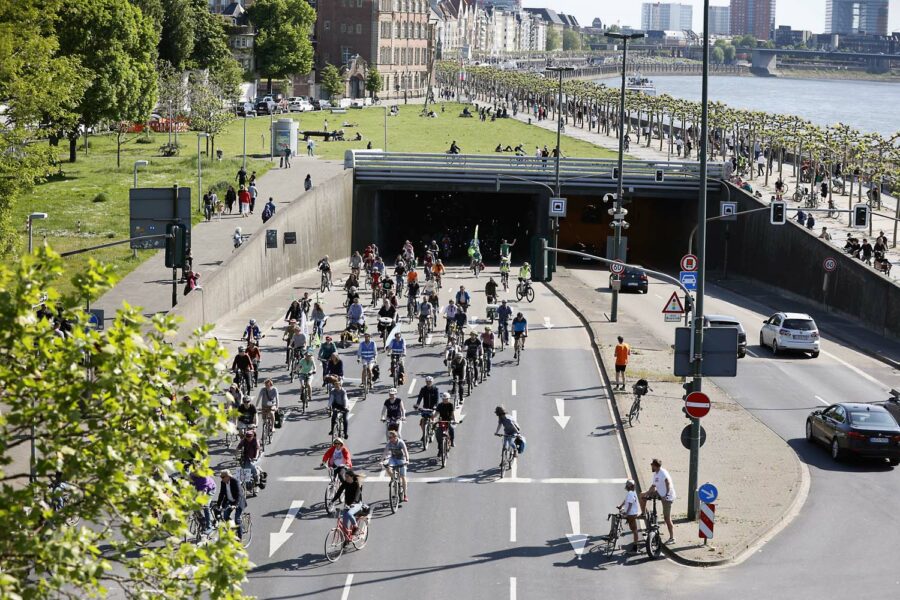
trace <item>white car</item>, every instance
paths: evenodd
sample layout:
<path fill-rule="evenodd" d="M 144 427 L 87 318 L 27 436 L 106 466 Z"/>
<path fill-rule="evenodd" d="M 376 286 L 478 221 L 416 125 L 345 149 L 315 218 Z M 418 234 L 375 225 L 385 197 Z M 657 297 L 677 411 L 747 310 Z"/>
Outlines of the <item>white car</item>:
<path fill-rule="evenodd" d="M 289 112 L 305 112 L 314 110 L 314 108 L 305 98 L 301 97 L 289 97 L 287 100 Z"/>
<path fill-rule="evenodd" d="M 820 338 L 817 325 L 810 315 L 799 313 L 792 313 L 778 312 L 765 321 L 760 332 L 760 346 L 769 346 L 774 354 L 787 350 L 809 352 L 813 358 L 819 357 L 820 349 Z"/>

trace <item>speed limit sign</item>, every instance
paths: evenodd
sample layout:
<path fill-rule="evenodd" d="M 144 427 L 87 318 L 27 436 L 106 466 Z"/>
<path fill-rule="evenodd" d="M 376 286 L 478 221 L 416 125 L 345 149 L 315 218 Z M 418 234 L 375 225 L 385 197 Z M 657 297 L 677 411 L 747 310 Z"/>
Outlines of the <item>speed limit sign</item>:
<path fill-rule="evenodd" d="M 610 263 L 610 270 L 612 274 L 618 275 L 622 274 L 625 270 L 625 264 L 619 260 L 614 262 Z"/>
<path fill-rule="evenodd" d="M 823 262 L 823 267 L 826 272 L 832 272 L 836 270 L 837 264 L 836 260 L 832 257 L 827 257 Z"/>

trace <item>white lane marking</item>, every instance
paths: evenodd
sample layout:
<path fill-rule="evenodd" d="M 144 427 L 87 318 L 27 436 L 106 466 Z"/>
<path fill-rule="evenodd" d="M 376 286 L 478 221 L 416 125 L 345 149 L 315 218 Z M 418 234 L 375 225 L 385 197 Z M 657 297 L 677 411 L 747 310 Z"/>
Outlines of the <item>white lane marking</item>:
<path fill-rule="evenodd" d="M 563 430 L 569 421 L 570 417 L 564 415 L 564 399 L 560 398 L 555 399 L 557 414 L 553 417 Z"/>
<path fill-rule="evenodd" d="M 627 478 L 546 478 L 538 480 L 540 483 L 551 484 L 624 484 L 627 480 Z"/>
<path fill-rule="evenodd" d="M 269 552 L 270 559 L 274 553 L 285 543 L 291 538 L 293 534 L 287 531 L 295 519 L 304 502 L 303 500 L 293 500 L 286 516 L 280 528 L 279 532 L 270 532 Z"/>
<path fill-rule="evenodd" d="M 511 394 L 512 396 L 516 396 L 516 381 L 517 380 L 513 379 L 511 381 Z"/>
<path fill-rule="evenodd" d="M 354 575 L 352 574 L 348 574 L 344 585 L 342 593 L 341 600 L 348 600 L 353 579 Z"/>
<path fill-rule="evenodd" d="M 825 405 L 829 405 L 831 404 L 819 396 L 818 395 L 814 395 L 815 398 Z"/>
<path fill-rule="evenodd" d="M 626 482 L 627 478 L 518 478 L 514 479 L 504 478 L 496 483 L 512 483 L 562 485 L 587 485 L 610 484 L 620 485 Z M 426 476 L 424 477 L 408 477 L 408 482 L 417 484 L 452 483 L 478 483 L 480 479 L 473 477 L 448 477 Z M 278 478 L 278 481 L 289 483 L 327 483 L 331 480 L 326 476 L 286 476 Z M 388 482 L 387 474 L 383 469 L 379 475 L 367 478 L 366 482 Z"/>
<path fill-rule="evenodd" d="M 566 535 L 578 559 L 580 559 L 587 542 L 587 536 L 581 533 L 580 528 L 580 503 L 576 501 L 567 501 L 567 507 L 572 533 Z"/>
<path fill-rule="evenodd" d="M 517 514 L 517 509 L 514 507 L 510 507 L 510 542 L 517 542 L 516 522 Z"/>
<path fill-rule="evenodd" d="M 517 596 L 517 577 L 510 577 L 510 587 L 509 596 L 510 600 L 516 600 Z"/>
<path fill-rule="evenodd" d="M 658 294 L 654 294 L 657 298 L 662 300 L 664 298 Z"/>
<path fill-rule="evenodd" d="M 426 345 L 430 346 L 432 343 L 432 334 L 428 334 L 426 337 L 426 341 L 425 339 Z"/>
<path fill-rule="evenodd" d="M 820 352 L 845 366 L 857 374 L 878 386 L 885 392 L 889 392 L 891 388 L 876 379 L 867 373 L 844 360 L 827 351 L 821 350 Z"/>
<path fill-rule="evenodd" d="M 550 329 L 554 326 L 552 325 L 550 317 L 544 317 L 543 319 L 544 323 L 543 324 L 546 329 Z"/>
<path fill-rule="evenodd" d="M 414 390 L 417 379 L 415 378 L 414 377 L 410 383 L 408 390 L 408 395 L 412 395 Z"/>
<path fill-rule="evenodd" d="M 750 349 L 746 349 L 746 353 L 751 356 L 755 358 L 758 358 L 759 356 L 751 350 Z"/>

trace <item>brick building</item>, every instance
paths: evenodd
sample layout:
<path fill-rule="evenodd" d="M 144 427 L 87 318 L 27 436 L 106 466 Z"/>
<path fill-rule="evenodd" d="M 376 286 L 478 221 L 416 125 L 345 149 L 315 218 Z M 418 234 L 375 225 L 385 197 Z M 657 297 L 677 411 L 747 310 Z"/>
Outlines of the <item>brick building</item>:
<path fill-rule="evenodd" d="M 730 33 L 735 36 L 749 34 L 754 36 L 758 39 L 765 40 L 773 39 L 775 26 L 776 0 L 731 0 L 730 7 Z"/>

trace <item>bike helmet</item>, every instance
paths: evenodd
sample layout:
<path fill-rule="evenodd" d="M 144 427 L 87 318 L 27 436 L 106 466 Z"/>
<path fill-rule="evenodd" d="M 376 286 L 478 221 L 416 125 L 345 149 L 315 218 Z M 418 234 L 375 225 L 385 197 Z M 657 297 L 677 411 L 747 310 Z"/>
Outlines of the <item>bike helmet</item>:
<path fill-rule="evenodd" d="M 256 325 L 256 320 L 254 319 L 250 319 L 249 322 L 250 325 Z"/>
<path fill-rule="evenodd" d="M 425 383 L 432 382 L 433 382 L 433 377 L 431 376 L 426 376 L 425 381 L 427 382 Z"/>
<path fill-rule="evenodd" d="M 529 267 L 530 267 L 530 264 L 527 262 L 526 262 L 522 264 L 524 265 L 522 266 Z"/>
<path fill-rule="evenodd" d="M 441 395 L 442 399 L 447 400 L 448 400 L 451 398 L 449 393 L 447 392 L 443 392 Z"/>
<path fill-rule="evenodd" d="M 503 406 L 497 406 L 495 409 L 495 415 L 500 416 L 502 416 L 506 414 L 505 410 Z"/>
<path fill-rule="evenodd" d="M 396 395 L 397 393 L 397 389 L 392 387 L 388 391 L 389 395 Z"/>
<path fill-rule="evenodd" d="M 242 346 L 241 345 L 238 349 L 239 354 L 240 352 L 244 352 L 245 350 L 246 349 Z"/>

